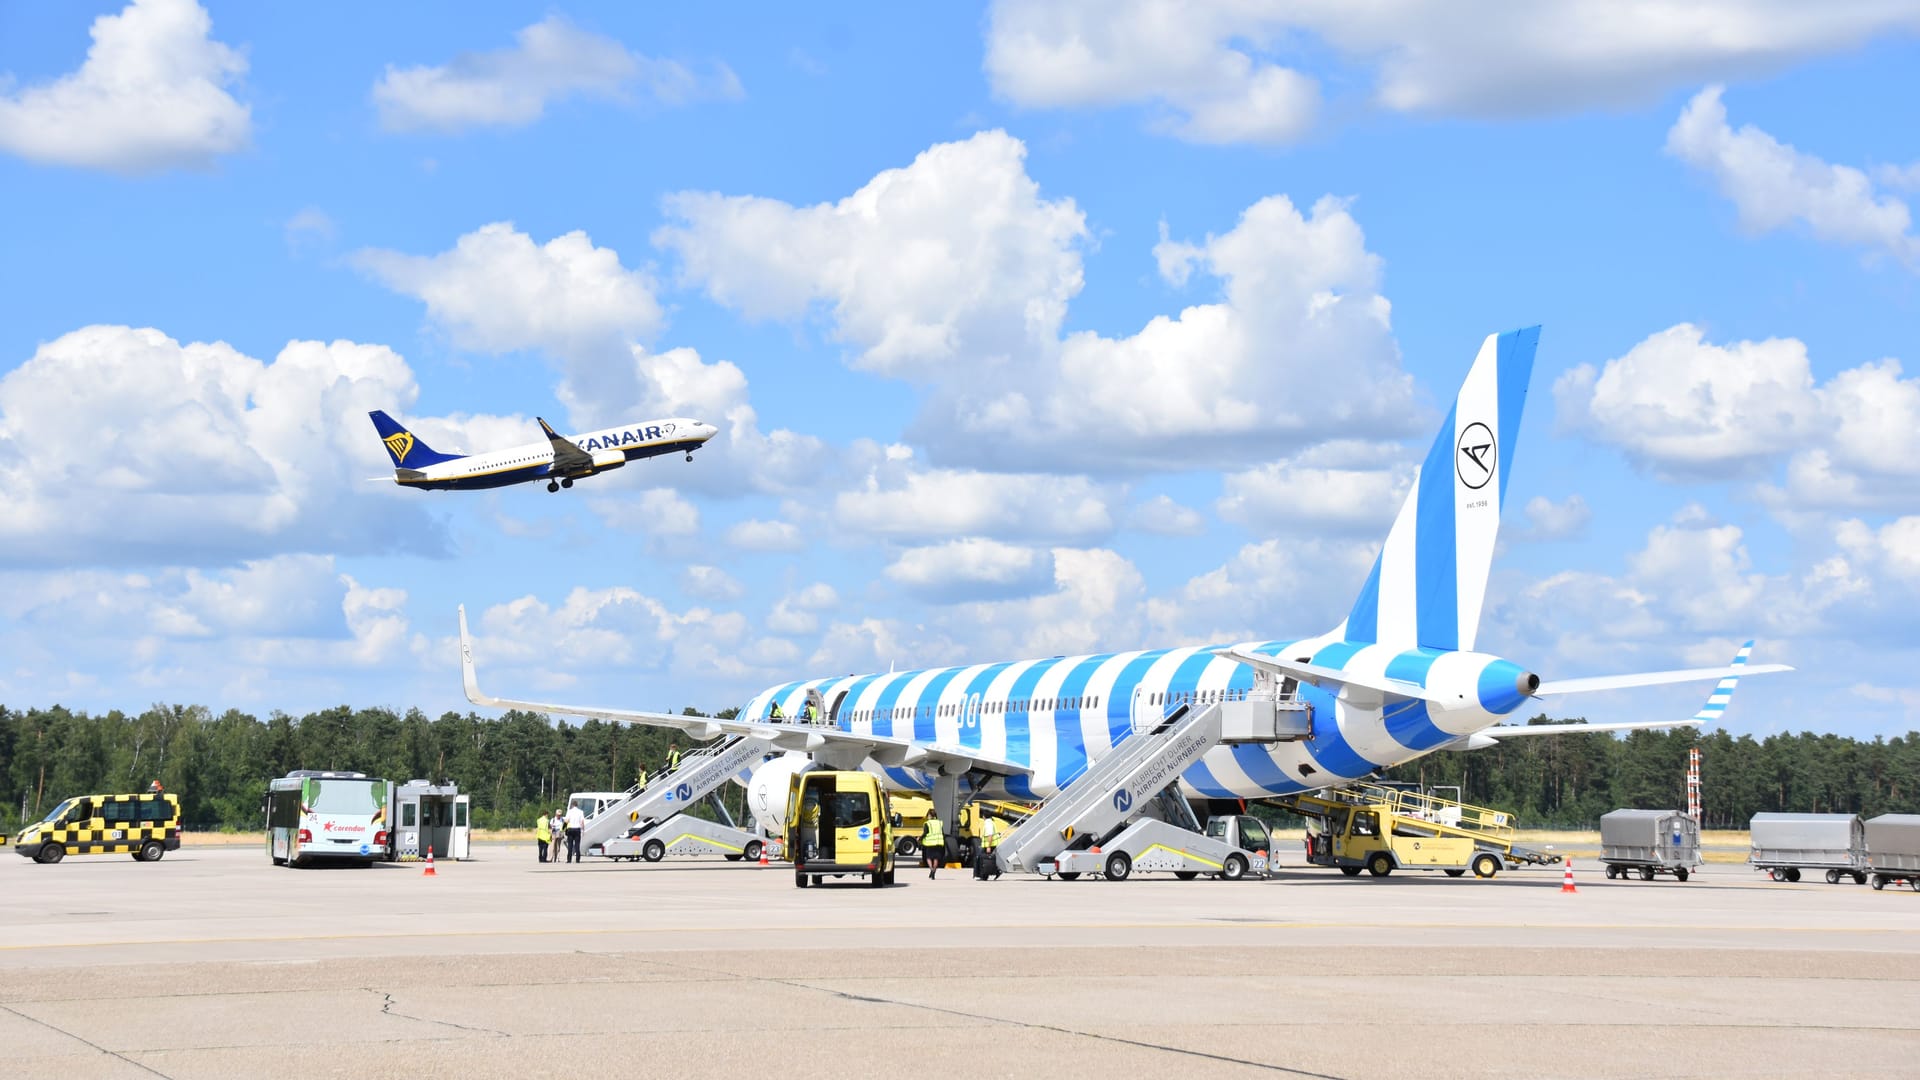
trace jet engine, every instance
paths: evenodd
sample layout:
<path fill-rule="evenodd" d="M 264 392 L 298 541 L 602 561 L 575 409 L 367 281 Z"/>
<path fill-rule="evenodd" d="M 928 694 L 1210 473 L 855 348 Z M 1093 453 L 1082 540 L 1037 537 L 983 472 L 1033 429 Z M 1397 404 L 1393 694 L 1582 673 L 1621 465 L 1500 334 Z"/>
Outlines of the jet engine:
<path fill-rule="evenodd" d="M 616 450 L 593 451 L 590 455 L 591 462 L 587 474 L 591 474 L 621 467 L 627 463 L 627 459 L 623 452 Z"/>
<path fill-rule="evenodd" d="M 812 759 L 804 753 L 791 752 L 769 759 L 754 769 L 747 783 L 747 806 L 762 833 L 766 835 L 785 835 L 785 818 L 792 777 L 814 765 Z"/>

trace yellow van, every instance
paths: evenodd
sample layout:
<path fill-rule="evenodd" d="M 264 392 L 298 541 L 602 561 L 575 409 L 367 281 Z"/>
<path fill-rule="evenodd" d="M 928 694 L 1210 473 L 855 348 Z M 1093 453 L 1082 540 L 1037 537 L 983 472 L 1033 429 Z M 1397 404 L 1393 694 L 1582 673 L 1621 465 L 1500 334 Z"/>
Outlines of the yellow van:
<path fill-rule="evenodd" d="M 888 796 L 875 776 L 861 771 L 814 771 L 795 774 L 791 779 L 786 822 L 797 887 L 809 887 L 818 876 L 860 874 L 868 875 L 874 888 L 893 884 L 895 863 Z"/>
<path fill-rule="evenodd" d="M 67 799 L 55 807 L 42 821 L 23 830 L 15 845 L 16 853 L 40 863 L 58 863 L 68 854 L 129 854 L 137 861 L 159 861 L 166 852 L 179 848 L 179 802 L 175 794 L 143 793 L 139 794 L 93 795 Z"/>

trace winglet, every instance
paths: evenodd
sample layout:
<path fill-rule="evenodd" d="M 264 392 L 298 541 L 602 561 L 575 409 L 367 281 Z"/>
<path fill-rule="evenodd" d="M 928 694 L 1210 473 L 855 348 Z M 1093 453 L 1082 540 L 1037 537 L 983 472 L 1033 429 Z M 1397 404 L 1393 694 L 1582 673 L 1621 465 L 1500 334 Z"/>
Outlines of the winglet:
<path fill-rule="evenodd" d="M 458 613 L 463 681 L 467 699 L 474 704 L 493 707 L 502 706 L 500 701 L 485 694 L 479 688 L 464 605 L 459 605 Z"/>
<path fill-rule="evenodd" d="M 541 417 L 536 417 L 537 422 L 550 441 L 563 441 L 561 436 Z"/>

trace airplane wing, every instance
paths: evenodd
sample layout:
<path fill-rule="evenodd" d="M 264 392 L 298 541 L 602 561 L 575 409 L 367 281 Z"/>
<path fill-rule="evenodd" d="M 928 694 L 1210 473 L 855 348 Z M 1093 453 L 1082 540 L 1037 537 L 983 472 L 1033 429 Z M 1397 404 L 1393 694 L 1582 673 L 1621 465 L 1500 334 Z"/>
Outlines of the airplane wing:
<path fill-rule="evenodd" d="M 574 715 L 616 722 L 678 729 L 703 742 L 725 735 L 739 735 L 769 740 L 779 750 L 807 752 L 840 767 L 853 768 L 869 757 L 883 766 L 912 768 L 950 775 L 977 770 L 1003 776 L 1028 776 L 1032 770 L 1027 766 L 982 754 L 971 748 L 917 742 L 870 734 L 849 732 L 833 726 L 795 722 L 775 723 L 565 705 L 500 698 L 485 694 L 479 687 L 463 605 L 459 610 L 462 667 L 465 692 L 470 703 L 489 707 Z"/>
<path fill-rule="evenodd" d="M 592 458 L 576 444 L 560 435 L 542 418 L 536 417 L 537 422 L 551 443 L 554 455 L 553 468 L 557 471 L 561 471 L 591 467 Z"/>
<path fill-rule="evenodd" d="M 1470 736 L 1469 748 L 1481 748 L 1503 739 L 1521 736 L 1552 735 L 1565 733 L 1604 732 L 1659 729 L 1701 725 L 1706 722 L 1719 720 L 1725 712 L 1741 675 L 1791 669 L 1783 665 L 1762 665 L 1749 667 L 1748 660 L 1755 643 L 1750 640 L 1741 647 L 1729 667 L 1722 669 L 1697 669 L 1693 672 L 1660 673 L 1672 675 L 1723 672 L 1722 676 L 1699 712 L 1685 719 L 1602 723 L 1573 723 L 1497 726 L 1485 729 Z M 1653 685 L 1647 682 L 1631 685 Z M 1602 680 L 1570 680 L 1576 682 Z"/>

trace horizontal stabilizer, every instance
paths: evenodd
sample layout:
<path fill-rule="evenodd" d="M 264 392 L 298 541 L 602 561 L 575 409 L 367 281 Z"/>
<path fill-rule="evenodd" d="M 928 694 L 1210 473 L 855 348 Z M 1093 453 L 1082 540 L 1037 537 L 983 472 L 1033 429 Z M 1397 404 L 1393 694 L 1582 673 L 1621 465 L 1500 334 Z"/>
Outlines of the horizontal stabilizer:
<path fill-rule="evenodd" d="M 1793 671 L 1793 666 L 1780 664 L 1722 666 L 1720 667 L 1544 681 L 1534 695 L 1544 697 L 1567 694 L 1723 679 L 1737 676 Z"/>
<path fill-rule="evenodd" d="M 1679 720 L 1596 723 L 1558 723 L 1523 725 L 1498 725 L 1475 733 L 1474 739 L 1482 736 L 1496 740 L 1519 736 L 1553 735 L 1571 733 L 1606 732 L 1641 730 L 1655 730 L 1698 725 L 1702 722 L 1697 717 Z"/>

